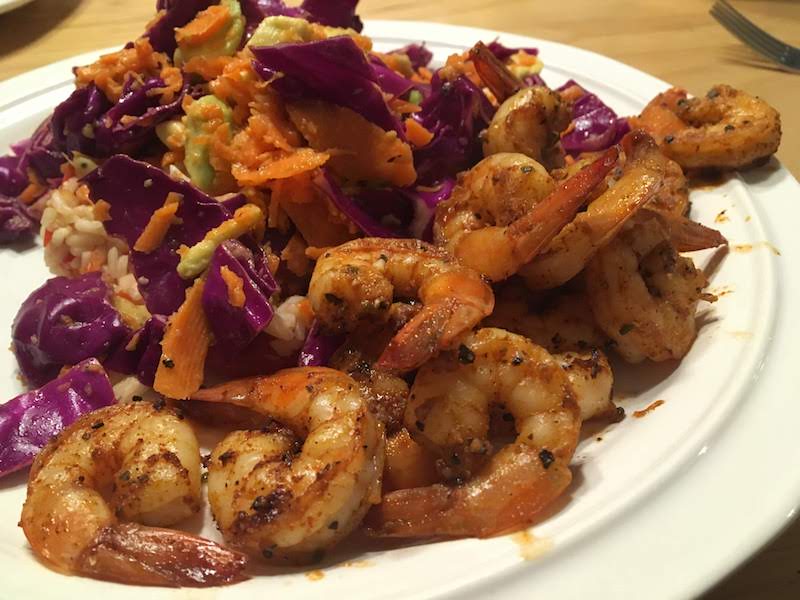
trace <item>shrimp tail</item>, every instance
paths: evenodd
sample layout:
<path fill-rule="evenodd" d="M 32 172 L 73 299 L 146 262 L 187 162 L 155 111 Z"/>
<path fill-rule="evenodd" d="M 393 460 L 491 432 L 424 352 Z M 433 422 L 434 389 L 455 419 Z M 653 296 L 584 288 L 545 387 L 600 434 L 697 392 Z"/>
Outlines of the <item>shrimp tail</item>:
<path fill-rule="evenodd" d="M 479 41 L 469 52 L 469 56 L 472 61 L 479 76 L 484 84 L 501 103 L 506 99 L 522 89 L 523 84 L 491 51 L 484 43 Z"/>
<path fill-rule="evenodd" d="M 643 211 L 657 218 L 667 231 L 673 247 L 680 252 L 689 252 L 718 247 L 719 246 L 728 245 L 728 241 L 722 233 L 685 217 L 644 207 Z"/>
<path fill-rule="evenodd" d="M 464 486 L 451 486 L 442 484 L 394 491 L 384 496 L 380 504 L 372 508 L 365 522 L 369 536 L 411 538 L 476 536 L 483 538 L 498 535 L 533 524 L 547 506 L 564 492 L 572 480 L 571 470 L 559 460 L 545 468 L 532 448 L 522 452 L 508 453 L 497 461 L 499 469 L 489 469 L 490 474 Z M 496 493 L 499 486 L 503 488 L 504 494 Z"/>
<path fill-rule="evenodd" d="M 379 370 L 395 373 L 407 372 L 417 368 L 430 358 L 436 355 L 440 348 L 447 331 L 447 325 L 457 310 L 459 303 L 455 300 L 424 306 L 410 322 L 406 324 L 390 342 L 384 350 L 376 363 L 375 368 Z"/>
<path fill-rule="evenodd" d="M 248 579 L 244 572 L 248 560 L 244 554 L 225 548 L 214 542 L 184 532 L 125 523 L 103 528 L 98 534 L 94 542 L 81 554 L 79 570 L 84 574 L 103 579 L 138 585 L 178 587 L 206 587 L 231 584 Z"/>
<path fill-rule="evenodd" d="M 514 222 L 508 229 L 508 234 L 514 246 L 515 253 L 520 264 L 528 263 L 572 220 L 589 195 L 603 180 L 616 165 L 619 158 L 619 147 L 612 145 L 602 156 L 560 185 L 547 197 L 533 208 L 528 214 Z"/>

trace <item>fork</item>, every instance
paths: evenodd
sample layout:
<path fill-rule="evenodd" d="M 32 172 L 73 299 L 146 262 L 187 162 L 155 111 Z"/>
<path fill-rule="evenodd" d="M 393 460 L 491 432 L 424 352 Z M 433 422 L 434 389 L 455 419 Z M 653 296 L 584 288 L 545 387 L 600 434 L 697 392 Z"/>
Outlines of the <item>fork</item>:
<path fill-rule="evenodd" d="M 800 49 L 785 43 L 769 34 L 757 26 L 738 11 L 726 0 L 717 0 L 711 8 L 710 13 L 719 23 L 735 36 L 764 56 L 788 69 L 800 72 Z"/>

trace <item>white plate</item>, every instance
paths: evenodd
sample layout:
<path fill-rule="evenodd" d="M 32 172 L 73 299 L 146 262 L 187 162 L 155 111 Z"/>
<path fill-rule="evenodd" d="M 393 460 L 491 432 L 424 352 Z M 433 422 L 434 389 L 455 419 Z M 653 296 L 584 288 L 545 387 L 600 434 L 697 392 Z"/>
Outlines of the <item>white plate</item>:
<path fill-rule="evenodd" d="M 797 352 L 800 246 L 794 225 L 800 217 L 800 185 L 774 160 L 766 167 L 735 176 L 716 189 L 692 192 L 694 217 L 719 229 L 736 245 L 752 244 L 751 252 L 731 252 L 713 273 L 711 290 L 730 290 L 701 315 L 704 324 L 689 356 L 679 365 L 645 365 L 617 374 L 629 418 L 603 433 L 601 442 L 591 436 L 582 442 L 575 456 L 575 480 L 569 501 L 532 531 L 538 542 L 521 546 L 511 537 L 443 542 L 382 551 L 353 544 L 339 555 L 350 561 L 324 567 L 324 578 L 315 581 L 300 572 L 260 576 L 234 587 L 204 591 L 147 590 L 148 598 L 241 598 L 279 593 L 281 597 L 420 598 L 442 597 L 641 598 L 692 597 L 712 585 L 775 535 L 792 517 L 800 495 L 800 444 L 795 442 L 800 405 L 797 401 Z M 489 41 L 497 36 L 509 46 L 538 46 L 545 64 L 544 79 L 553 86 L 573 76 L 623 114 L 634 114 L 667 84 L 613 60 L 561 44 L 482 30 L 423 23 L 375 21 L 366 26 L 380 51 L 425 39 L 439 61 L 479 40 Z M 143 592 L 136 588 L 59 575 L 35 561 L 16 522 L 24 495 L 24 474 L 0 481 L 0 573 L 4 594 L 14 597 L 32 593 L 37 598 L 74 598 L 84 594 L 137 600 Z M 54 105 L 71 91 L 71 66 L 92 61 L 96 53 L 57 63 L 0 84 L 0 148 L 30 133 Z M 21 301 L 47 277 L 39 247 L 18 253 L 2 252 L 3 276 L 14 283 L 0 302 L 0 321 L 9 325 Z M 11 353 L 0 353 L 0 397 L 10 397 L 19 391 Z M 629 416 L 659 398 L 666 403 L 643 419 Z M 708 251 L 694 256 L 705 267 L 720 256 Z M 714 224 L 715 216 L 725 209 L 728 221 Z M 206 516 L 204 533 L 217 537 Z M 8 329 L 3 330 L 0 347 L 8 347 Z M 541 554 L 535 560 L 523 560 L 523 554 Z"/>
<path fill-rule="evenodd" d="M 33 1 L 34 0 L 0 0 L 0 14 L 11 11 L 16 8 L 20 7 Z"/>

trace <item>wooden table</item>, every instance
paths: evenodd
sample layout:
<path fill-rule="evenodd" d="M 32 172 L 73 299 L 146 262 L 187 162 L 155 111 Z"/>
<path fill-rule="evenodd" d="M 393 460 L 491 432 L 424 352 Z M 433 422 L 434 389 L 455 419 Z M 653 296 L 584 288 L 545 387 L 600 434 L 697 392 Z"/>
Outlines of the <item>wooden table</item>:
<path fill-rule="evenodd" d="M 796 175 L 800 177 L 800 76 L 782 72 L 739 43 L 707 15 L 711 3 L 699 0 L 651 0 L 647 2 L 572 0 L 568 2 L 537 2 L 533 0 L 442 0 L 412 3 L 407 0 L 362 0 L 362 17 L 371 18 L 428 20 L 502 30 L 563 42 L 604 54 L 699 94 L 715 83 L 724 82 L 767 98 L 782 113 L 784 137 L 778 157 Z M 84 51 L 120 44 L 138 35 L 153 13 L 154 0 L 38 0 L 29 6 L 0 17 L 0 80 Z M 800 598 L 800 521 L 708 595 L 707 600 L 727 600 L 765 598 Z M 737 6 L 779 38 L 800 46 L 800 1 L 739 0 Z M 742 473 L 742 485 L 747 485 L 747 475 Z"/>

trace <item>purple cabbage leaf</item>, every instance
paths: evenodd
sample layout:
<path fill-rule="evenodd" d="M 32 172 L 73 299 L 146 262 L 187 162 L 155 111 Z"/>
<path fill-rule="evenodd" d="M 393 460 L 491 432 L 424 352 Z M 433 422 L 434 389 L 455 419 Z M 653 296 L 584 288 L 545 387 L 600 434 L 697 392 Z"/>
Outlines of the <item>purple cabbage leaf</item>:
<path fill-rule="evenodd" d="M 84 179 L 93 201 L 104 200 L 110 204 L 110 220 L 104 223 L 109 234 L 120 236 L 132 247 L 143 231 L 154 211 L 163 206 L 169 193 L 174 192 L 183 196 L 176 214 L 178 221 L 169 228 L 161 246 L 149 253 L 131 251 L 131 264 L 147 307 L 151 314 L 171 314 L 184 302 L 185 292 L 192 281 L 181 279 L 176 270 L 180 258 L 176 252 L 181 245 L 191 246 L 202 240 L 207 232 L 233 216 L 225 205 L 206 195 L 188 182 L 174 180 L 158 168 L 123 155 L 115 155 Z"/>
<path fill-rule="evenodd" d="M 30 238 L 37 229 L 37 224 L 26 208 L 20 201 L 15 198 L 0 194 L 0 244 L 4 245 Z"/>
<path fill-rule="evenodd" d="M 309 330 L 305 341 L 298 356 L 298 366 L 303 367 L 328 366 L 331 358 L 344 341 L 345 337 L 343 334 L 327 335 L 322 332 L 318 321 L 315 320 Z"/>
<path fill-rule="evenodd" d="M 478 133 L 487 127 L 493 116 L 494 109 L 482 91 L 465 76 L 460 76 L 452 81 L 443 81 L 437 71 L 431 82 L 431 95 L 421 103 L 421 111 L 413 116 L 434 136 L 430 143 L 423 147 L 414 150 L 414 163 L 417 171 L 419 184 L 430 185 L 449 177 L 476 164 L 482 157 L 481 143 Z"/>
<path fill-rule="evenodd" d="M 229 240 L 220 245 L 215 251 L 209 266 L 202 297 L 202 304 L 215 338 L 215 345 L 230 353 L 240 351 L 254 339 L 270 322 L 274 313 L 270 298 L 277 290 L 278 286 L 267 266 L 263 253 L 255 253 L 239 241 Z M 230 302 L 228 286 L 222 274 L 223 267 L 241 279 L 243 285 L 244 301 L 243 306 L 236 306 Z"/>
<path fill-rule="evenodd" d="M 349 36 L 339 36 L 323 40 L 304 43 L 291 43 L 250 48 L 255 56 L 254 67 L 256 72 L 287 100 L 313 99 L 322 100 L 350 109 L 387 131 L 396 131 L 401 139 L 405 140 L 404 128 L 388 108 L 378 83 L 378 78 L 363 52 Z"/>
<path fill-rule="evenodd" d="M 127 337 L 129 331 L 122 321 L 117 311 L 108 301 L 109 290 L 97 271 L 77 278 L 55 277 L 36 290 L 24 301 L 15 318 L 12 327 L 12 348 L 24 378 L 33 385 L 41 385 L 54 378 L 63 366 L 72 365 L 91 357 L 101 359 Z"/>
<path fill-rule="evenodd" d="M 537 56 L 540 51 L 536 48 L 525 48 L 521 47 L 517 48 L 513 47 L 507 47 L 496 39 L 487 45 L 488 48 L 499 61 L 504 61 L 521 51 L 532 55 Z"/>
<path fill-rule="evenodd" d="M 390 51 L 390 54 L 403 54 L 408 57 L 412 68 L 416 70 L 423 67 L 427 67 L 433 59 L 433 55 L 431 51 L 427 49 L 424 43 L 422 44 L 411 44 L 395 50 Z"/>
<path fill-rule="evenodd" d="M 156 21 L 152 23 L 144 35 L 149 38 L 152 46 L 155 50 L 166 53 L 171 57 L 177 47 L 175 36 L 175 29 L 185 25 L 195 18 L 196 14 L 212 5 L 217 3 L 217 0 L 158 0 L 156 9 L 163 12 Z"/>
<path fill-rule="evenodd" d="M 571 79 L 557 90 L 562 91 L 576 85 L 584 91 L 583 95 L 572 104 L 572 123 L 561 137 L 562 146 L 567 153 L 574 156 L 584 152 L 591 152 L 603 150 L 617 143 L 630 129 L 627 119 L 621 118 L 596 95 L 586 90 Z"/>
<path fill-rule="evenodd" d="M 140 329 L 130 334 L 128 338 L 115 349 L 103 363 L 107 369 L 130 375 L 136 375 L 140 382 L 148 386 L 153 385 L 157 368 L 162 354 L 161 342 L 165 333 L 167 318 L 162 315 L 152 315 Z"/>
<path fill-rule="evenodd" d="M 0 406 L 0 477 L 30 465 L 35 457 L 51 439 L 84 414 L 115 403 L 115 397 L 110 383 L 102 366 L 95 359 L 89 359 L 75 366 L 61 376 L 39 388 L 22 394 Z"/>

